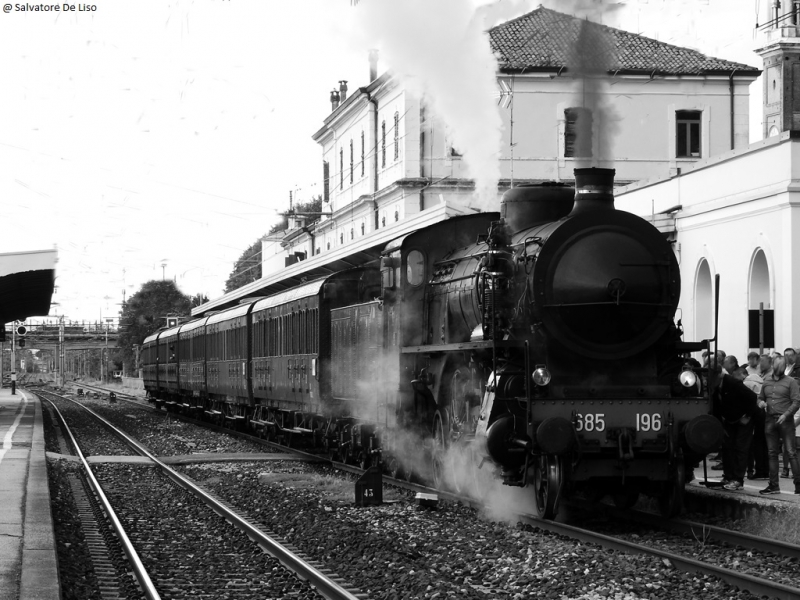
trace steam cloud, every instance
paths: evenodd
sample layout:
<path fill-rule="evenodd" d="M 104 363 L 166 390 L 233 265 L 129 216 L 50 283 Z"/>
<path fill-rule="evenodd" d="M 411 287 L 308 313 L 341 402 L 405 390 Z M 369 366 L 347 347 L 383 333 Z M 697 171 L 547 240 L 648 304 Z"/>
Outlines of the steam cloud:
<path fill-rule="evenodd" d="M 481 207 L 497 210 L 497 185 L 500 175 L 499 163 L 502 125 L 496 102 L 498 87 L 496 78 L 497 62 L 490 48 L 489 39 L 482 16 L 489 13 L 477 10 L 475 4 L 466 0 L 402 0 L 362 0 L 354 12 L 356 17 L 352 33 L 360 48 L 378 48 L 381 57 L 411 91 L 423 97 L 427 106 L 446 124 L 453 146 L 461 153 L 469 175 L 474 178 L 478 202 Z"/>
<path fill-rule="evenodd" d="M 597 166 L 610 166 L 613 162 L 613 138 L 618 129 L 618 117 L 609 98 L 609 80 L 608 73 L 616 61 L 613 40 L 609 32 L 598 24 L 602 17 L 611 10 L 619 7 L 618 3 L 612 6 L 604 0 L 576 0 L 571 4 L 575 15 L 592 21 L 583 21 L 567 67 L 575 76 L 575 90 L 576 94 L 573 106 L 588 109 L 591 118 L 579 117 L 576 122 L 577 133 L 576 146 L 580 151 L 576 154 L 589 161 L 579 161 L 578 167 Z M 593 143 L 593 133 L 596 138 Z"/>

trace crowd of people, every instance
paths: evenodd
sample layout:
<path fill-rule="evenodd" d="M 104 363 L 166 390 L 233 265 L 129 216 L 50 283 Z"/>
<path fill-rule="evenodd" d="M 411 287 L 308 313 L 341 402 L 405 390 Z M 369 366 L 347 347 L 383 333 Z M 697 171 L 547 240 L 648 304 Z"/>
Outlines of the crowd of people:
<path fill-rule="evenodd" d="M 739 365 L 737 358 L 722 351 L 710 355 L 704 353 L 704 367 L 708 367 L 709 381 L 713 387 L 713 413 L 722 422 L 724 433 L 721 462 L 711 468 L 723 471 L 723 489 L 734 491 L 742 489 L 745 477 L 751 480 L 765 479 L 769 482 L 760 494 L 780 494 L 779 478 L 793 478 L 796 494 L 800 494 L 800 465 L 797 454 L 800 440 L 800 361 L 794 348 L 786 348 L 783 353 L 761 354 L 754 352 L 748 353 L 746 365 Z"/>

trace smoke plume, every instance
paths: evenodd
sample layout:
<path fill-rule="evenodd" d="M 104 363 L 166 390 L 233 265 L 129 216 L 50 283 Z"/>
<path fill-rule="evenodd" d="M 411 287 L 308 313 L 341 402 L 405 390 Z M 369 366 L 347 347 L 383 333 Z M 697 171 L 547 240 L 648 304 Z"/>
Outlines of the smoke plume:
<path fill-rule="evenodd" d="M 453 147 L 460 152 L 469 175 L 475 180 L 477 198 L 481 207 L 497 209 L 497 184 L 500 174 L 499 162 L 502 125 L 496 102 L 498 86 L 496 80 L 497 62 L 491 50 L 483 19 L 473 3 L 466 0 L 402 0 L 362 0 L 356 9 L 352 35 L 361 48 L 377 48 L 382 59 L 412 92 L 421 96 L 427 107 L 445 123 Z"/>
<path fill-rule="evenodd" d="M 613 138 L 618 129 L 618 118 L 609 97 L 609 72 L 615 65 L 614 41 L 609 30 L 598 23 L 613 8 L 605 0 L 579 0 L 573 3 L 574 15 L 585 19 L 581 24 L 567 67 L 575 79 L 575 97 L 572 106 L 588 109 L 576 121 L 577 134 L 575 144 L 577 151 L 575 156 L 586 160 L 579 161 L 578 167 L 598 166 L 609 167 L 613 162 Z"/>

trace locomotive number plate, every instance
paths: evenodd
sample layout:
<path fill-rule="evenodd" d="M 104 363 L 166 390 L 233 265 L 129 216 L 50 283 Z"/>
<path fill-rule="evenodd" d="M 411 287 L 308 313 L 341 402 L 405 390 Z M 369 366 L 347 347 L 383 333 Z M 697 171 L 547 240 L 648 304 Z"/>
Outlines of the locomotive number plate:
<path fill-rule="evenodd" d="M 606 414 L 602 413 L 596 413 L 594 414 L 577 414 L 576 417 L 577 422 L 576 427 L 576 431 L 596 431 L 600 432 L 604 431 L 606 426 L 604 418 Z"/>
<path fill-rule="evenodd" d="M 662 427 L 662 416 L 658 413 L 651 414 L 647 413 L 636 413 L 636 431 L 660 431 Z"/>

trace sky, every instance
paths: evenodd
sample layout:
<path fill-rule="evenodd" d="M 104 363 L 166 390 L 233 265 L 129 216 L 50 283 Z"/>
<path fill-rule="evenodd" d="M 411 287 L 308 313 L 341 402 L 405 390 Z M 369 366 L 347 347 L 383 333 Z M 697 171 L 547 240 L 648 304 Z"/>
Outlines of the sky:
<path fill-rule="evenodd" d="M 322 191 L 321 149 L 311 138 L 331 111 L 329 92 L 346 79 L 351 90 L 367 84 L 369 47 L 382 47 L 380 69 L 402 69 L 413 77 L 414 62 L 405 60 L 404 47 L 427 63 L 442 55 L 441 45 L 421 50 L 423 22 L 430 32 L 449 31 L 473 15 L 485 28 L 535 9 L 541 0 L 360 0 L 356 7 L 348 0 L 97 0 L 92 4 L 74 4 L 75 11 L 23 11 L 15 1 L 0 17 L 0 107 L 5 115 L 0 131 L 0 203 L 3 219 L 0 253 L 57 247 L 59 258 L 51 318 L 61 314 L 69 321 L 96 321 L 116 317 L 122 303 L 150 279 L 172 278 L 184 293 L 219 297 L 238 256 L 279 220 L 278 213 L 287 209 L 290 190 L 301 202 Z M 766 20 L 770 2 L 761 0 L 542 0 L 543 5 L 719 57 L 761 67 L 760 58 L 752 52 L 754 23 Z M 760 80 L 751 87 L 751 142 L 760 139 Z M 393 18 L 376 18 L 390 10 Z"/>

